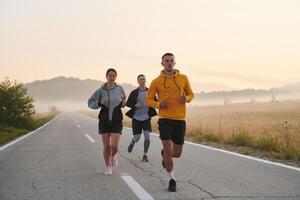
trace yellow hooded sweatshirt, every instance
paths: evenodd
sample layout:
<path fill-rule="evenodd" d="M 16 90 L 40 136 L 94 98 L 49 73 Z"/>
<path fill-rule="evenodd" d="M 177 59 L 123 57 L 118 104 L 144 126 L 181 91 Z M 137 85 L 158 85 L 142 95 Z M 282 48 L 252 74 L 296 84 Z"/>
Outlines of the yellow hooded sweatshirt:
<path fill-rule="evenodd" d="M 188 103 L 193 99 L 194 95 L 192 90 L 188 79 L 186 75 L 180 74 L 178 70 L 173 70 L 175 71 L 174 75 L 170 76 L 165 75 L 164 71 L 161 71 L 161 74 L 157 78 L 152 81 L 147 93 L 146 102 L 148 106 L 159 109 L 159 115 L 158 113 L 159 118 L 164 118 L 176 120 L 185 120 L 186 112 L 186 103 L 181 103 L 181 96 L 186 95 L 187 101 Z M 167 108 L 160 108 L 160 102 L 165 101 L 169 104 Z M 158 101 L 153 100 L 156 95 Z"/>

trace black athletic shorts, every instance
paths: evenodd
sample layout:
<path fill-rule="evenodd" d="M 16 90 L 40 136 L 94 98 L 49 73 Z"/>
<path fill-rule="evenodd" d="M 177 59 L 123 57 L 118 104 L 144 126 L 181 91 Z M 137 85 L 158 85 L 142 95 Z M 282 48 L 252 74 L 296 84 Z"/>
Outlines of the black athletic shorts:
<path fill-rule="evenodd" d="M 152 131 L 151 124 L 151 120 L 150 118 L 144 121 L 139 121 L 133 118 L 132 123 L 132 127 L 133 133 L 134 135 L 141 134 L 143 130 L 146 131 L 150 131 L 150 132 Z"/>
<path fill-rule="evenodd" d="M 108 133 L 118 133 L 122 134 L 122 129 L 123 127 L 122 120 L 118 120 L 106 121 L 99 120 L 98 126 L 99 132 L 99 134 Z"/>
<path fill-rule="evenodd" d="M 184 120 L 178 120 L 164 119 L 164 118 L 158 120 L 158 126 L 161 140 L 172 140 L 175 144 L 182 145 L 184 144 L 184 140 L 186 129 L 186 124 Z"/>

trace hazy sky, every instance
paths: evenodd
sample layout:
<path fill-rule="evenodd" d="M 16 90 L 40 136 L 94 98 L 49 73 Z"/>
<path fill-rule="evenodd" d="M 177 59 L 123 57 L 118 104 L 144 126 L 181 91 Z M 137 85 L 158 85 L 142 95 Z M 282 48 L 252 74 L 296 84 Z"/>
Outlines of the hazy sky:
<path fill-rule="evenodd" d="M 118 71 L 118 82 L 136 83 L 136 74 L 145 73 L 149 82 L 158 75 L 162 68 L 160 64 L 162 53 L 171 52 L 175 54 L 177 63 L 176 67 L 182 72 L 188 75 L 195 91 L 216 89 L 237 88 L 267 88 L 300 82 L 300 0 L 293 0 L 173 0 L 79 0 L 0 0 L 0 79 L 7 77 L 24 82 L 52 78 L 58 76 L 68 76 L 105 80 L 105 72 L 108 67 L 115 67 Z"/>

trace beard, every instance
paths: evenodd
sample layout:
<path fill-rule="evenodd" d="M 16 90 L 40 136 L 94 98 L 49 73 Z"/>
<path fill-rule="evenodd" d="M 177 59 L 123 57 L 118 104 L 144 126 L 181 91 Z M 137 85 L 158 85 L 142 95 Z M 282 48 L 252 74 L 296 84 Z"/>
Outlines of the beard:
<path fill-rule="evenodd" d="M 165 70 L 168 72 L 172 72 L 173 71 L 173 67 L 174 66 L 171 65 L 167 66 Z"/>

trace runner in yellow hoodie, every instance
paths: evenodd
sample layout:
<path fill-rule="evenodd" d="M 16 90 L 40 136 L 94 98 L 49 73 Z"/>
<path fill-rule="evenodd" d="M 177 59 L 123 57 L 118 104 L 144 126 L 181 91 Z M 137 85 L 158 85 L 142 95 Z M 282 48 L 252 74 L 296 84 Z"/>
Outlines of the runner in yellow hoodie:
<path fill-rule="evenodd" d="M 186 75 L 180 74 L 178 70 L 174 69 L 175 64 L 176 64 L 174 55 L 171 53 L 167 53 L 162 56 L 162 61 L 161 63 L 164 68 L 159 76 L 153 80 L 149 88 L 146 100 L 146 103 L 151 107 L 159 109 L 159 121 L 158 121 L 160 136 L 163 144 L 163 148 L 161 152 L 163 159 L 162 164 L 168 173 L 170 180 L 168 190 L 172 192 L 176 192 L 176 180 L 174 176 L 172 156 L 177 158 L 181 156 L 183 146 L 186 127 L 185 119 L 186 113 L 186 103 L 189 103 L 193 99 L 194 95 L 188 79 Z M 158 101 L 155 101 L 155 96 L 157 97 Z"/>

